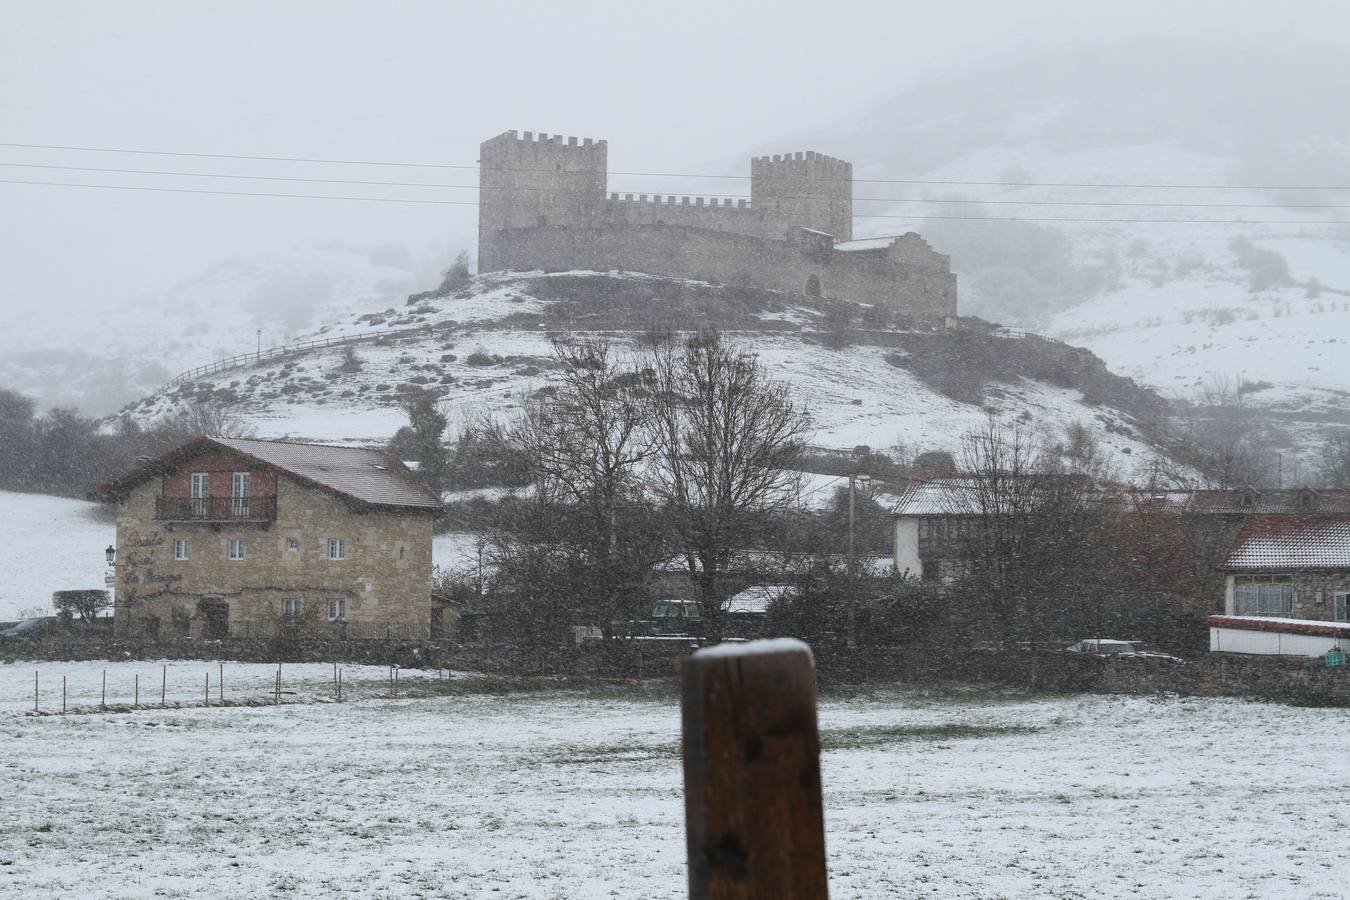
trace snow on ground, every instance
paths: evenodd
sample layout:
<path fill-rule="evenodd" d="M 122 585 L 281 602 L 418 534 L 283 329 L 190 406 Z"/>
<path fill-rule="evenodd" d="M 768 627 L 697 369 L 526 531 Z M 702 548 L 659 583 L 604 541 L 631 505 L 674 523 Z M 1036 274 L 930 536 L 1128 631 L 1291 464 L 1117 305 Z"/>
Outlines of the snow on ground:
<path fill-rule="evenodd" d="M 308 896 L 684 897 L 686 892 L 678 707 L 674 699 L 633 699 L 578 692 L 256 708 L 145 710 L 128 714 L 0 719 L 6 752 L 0 760 L 0 795 L 7 799 L 0 831 L 0 893 L 18 896 Z M 882 693 L 822 704 L 823 776 L 832 896 L 837 898 L 1043 896 L 1340 897 L 1347 887 L 1344 856 L 1334 838 L 1350 825 L 1340 712 L 1215 699 L 1083 697 L 1032 699 Z"/>
<path fill-rule="evenodd" d="M 473 533 L 448 532 L 434 535 L 432 543 L 433 564 L 438 569 L 463 571 L 478 562 L 481 536 Z"/>
<path fill-rule="evenodd" d="M 114 527 L 112 521 L 99 518 L 99 505 L 89 502 L 45 495 L 0 491 L 0 622 L 16 619 L 21 609 L 40 607 L 49 612 L 52 591 L 104 587 L 105 548 L 114 542 Z"/>

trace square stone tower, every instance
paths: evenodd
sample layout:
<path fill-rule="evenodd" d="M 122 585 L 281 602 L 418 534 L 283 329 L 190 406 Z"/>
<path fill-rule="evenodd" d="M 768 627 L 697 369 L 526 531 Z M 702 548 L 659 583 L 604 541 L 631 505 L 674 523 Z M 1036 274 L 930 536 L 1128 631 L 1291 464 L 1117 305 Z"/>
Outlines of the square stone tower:
<path fill-rule="evenodd" d="M 852 164 L 811 150 L 781 155 L 752 158 L 751 187 L 751 208 L 762 215 L 767 236 L 783 239 L 790 228 L 797 226 L 832 234 L 838 243 L 852 240 Z"/>
<path fill-rule="evenodd" d="M 605 208 L 607 176 L 607 141 L 526 132 L 508 131 L 480 144 L 479 171 L 480 175 L 479 272 L 499 269 L 495 233 L 502 229 L 515 229 L 546 225 L 589 226 L 598 222 Z"/>

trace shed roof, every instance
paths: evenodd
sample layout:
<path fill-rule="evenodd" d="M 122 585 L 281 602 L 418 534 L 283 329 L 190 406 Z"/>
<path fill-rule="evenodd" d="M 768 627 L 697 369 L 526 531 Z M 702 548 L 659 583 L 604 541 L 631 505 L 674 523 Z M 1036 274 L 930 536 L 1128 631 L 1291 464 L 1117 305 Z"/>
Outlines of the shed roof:
<path fill-rule="evenodd" d="M 1325 517 L 1261 516 L 1251 520 L 1241 530 L 1230 547 L 1223 568 L 1231 571 L 1314 570 L 1350 570 L 1350 520 Z"/>
<path fill-rule="evenodd" d="M 119 499 L 146 479 L 175 469 L 195 456 L 210 450 L 222 450 L 235 453 L 301 481 L 367 506 L 437 512 L 441 510 L 439 498 L 424 485 L 397 459 L 379 450 L 365 448 L 221 437 L 202 437 L 193 440 L 153 460 L 147 461 L 122 477 L 96 490 L 92 495 L 96 500 Z"/>

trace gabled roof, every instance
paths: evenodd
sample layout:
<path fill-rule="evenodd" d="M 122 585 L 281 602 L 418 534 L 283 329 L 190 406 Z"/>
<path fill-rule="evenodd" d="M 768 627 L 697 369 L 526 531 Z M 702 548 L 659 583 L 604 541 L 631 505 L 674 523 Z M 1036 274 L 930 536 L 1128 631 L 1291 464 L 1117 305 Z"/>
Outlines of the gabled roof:
<path fill-rule="evenodd" d="M 373 507 L 441 512 L 440 500 L 398 460 L 378 450 L 328 445 L 232 438 L 202 437 L 193 440 L 153 460 L 147 461 L 122 477 L 96 490 L 91 496 L 98 500 L 116 500 L 147 479 L 173 470 L 202 452 L 220 450 L 237 454 L 272 470 L 362 505 Z"/>
<path fill-rule="evenodd" d="M 1252 519 L 1244 526 L 1229 549 L 1223 568 L 1232 571 L 1283 571 L 1313 569 L 1320 570 L 1350 570 L 1350 520 L 1324 517 L 1263 516 Z"/>

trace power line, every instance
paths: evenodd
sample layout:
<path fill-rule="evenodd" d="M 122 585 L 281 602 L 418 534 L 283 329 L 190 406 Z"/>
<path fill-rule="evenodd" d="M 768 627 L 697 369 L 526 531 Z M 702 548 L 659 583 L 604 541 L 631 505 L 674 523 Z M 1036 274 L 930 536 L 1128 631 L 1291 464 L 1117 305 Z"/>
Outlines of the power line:
<path fill-rule="evenodd" d="M 9 179 L 0 179 L 0 184 L 16 184 L 118 190 L 238 196 L 287 198 L 294 199 L 356 201 L 441 205 L 479 206 L 478 201 L 459 201 L 401 198 L 359 197 L 263 192 L 251 192 L 144 186 L 88 184 L 44 181 L 33 181 Z"/>
<path fill-rule="evenodd" d="M 1046 206 L 1083 206 L 1165 208 L 1296 209 L 1350 209 L 1350 204 L 1211 203 L 1128 201 L 1077 201 L 1009 200 L 958 198 L 947 199 L 888 197 L 854 197 L 853 202 Z M 112 168 L 5 162 L 0 162 L 0 166 L 51 170 L 143 175 L 350 185 L 472 190 L 484 190 L 479 185 L 319 178 Z M 562 188 L 502 186 L 492 190 L 515 190 L 544 193 L 571 193 Z M 774 199 L 797 200 L 820 199 L 811 197 L 775 196 Z M 749 195 L 722 195 L 730 199 L 750 199 Z M 663 197 L 664 193 L 647 191 L 650 196 Z"/>
<path fill-rule="evenodd" d="M 1236 225 L 1275 224 L 1286 225 L 1350 225 L 1350 220 L 1268 219 L 1200 219 L 1132 218 L 973 216 L 886 214 L 855 213 L 854 218 L 894 219 L 910 221 L 986 221 L 1137 224 L 1169 224 L 1184 225 L 1207 224 Z M 135 191 L 320 200 L 376 202 L 433 205 L 479 206 L 478 201 L 461 201 L 408 198 L 344 196 L 236 191 L 124 185 L 114 185 L 11 179 L 0 179 L 0 184 L 10 184 Z"/>
<path fill-rule="evenodd" d="M 1093 189 L 1244 190 L 1350 190 L 1350 185 L 1300 185 L 1149 183 L 1034 182 L 937 179 L 853 178 L 859 183 L 966 186 L 1085 188 Z M 88 147 L 0 142 L 0 147 L 86 152 L 113 153 L 219 159 L 346 165 L 472 170 L 483 168 L 479 165 L 363 160 L 225 154 L 98 147 Z M 607 174 L 622 176 L 749 180 L 753 176 L 703 173 L 643 172 L 612 171 Z M 504 168 L 513 171 L 554 171 L 550 169 Z"/>

